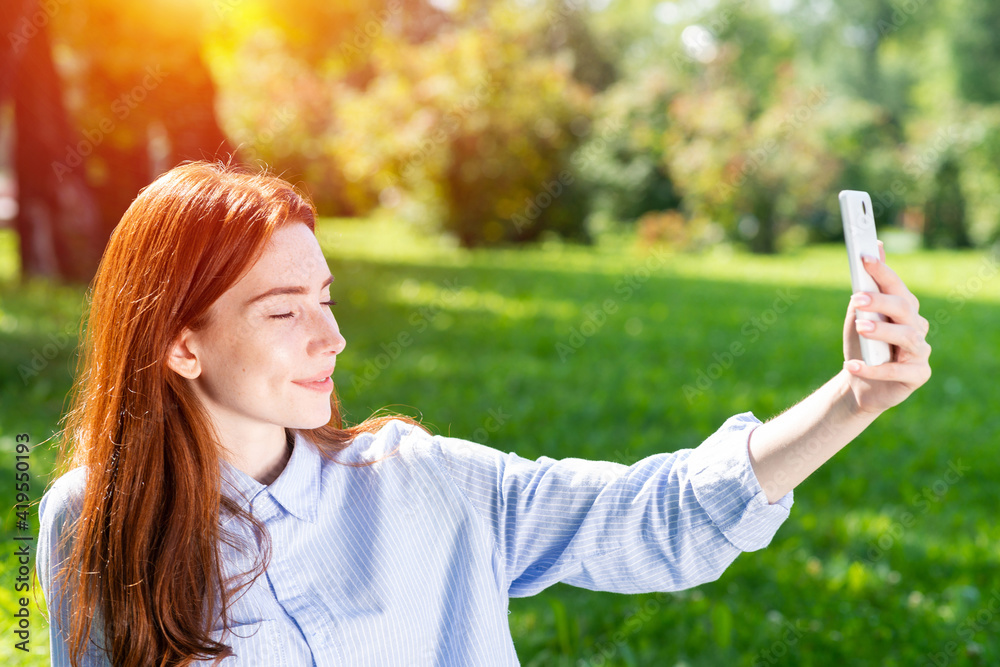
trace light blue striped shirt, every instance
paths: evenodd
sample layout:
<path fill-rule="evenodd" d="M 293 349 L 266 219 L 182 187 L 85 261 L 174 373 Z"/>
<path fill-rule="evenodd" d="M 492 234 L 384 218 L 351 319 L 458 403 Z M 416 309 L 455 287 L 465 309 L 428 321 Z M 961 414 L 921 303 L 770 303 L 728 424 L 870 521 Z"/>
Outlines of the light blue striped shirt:
<path fill-rule="evenodd" d="M 679 590 L 717 579 L 740 552 L 764 548 L 790 512 L 792 493 L 770 506 L 750 466 L 747 448 L 750 431 L 760 423 L 750 412 L 731 417 L 698 448 L 650 456 L 630 466 L 616 463 L 542 457 L 534 461 L 463 440 L 432 435 L 396 420 L 374 434 L 360 435 L 337 459 L 345 463 L 383 459 L 367 468 L 328 462 L 299 434 L 286 467 L 269 487 L 226 464 L 224 490 L 265 523 L 273 543 L 272 557 L 265 574 L 230 608 L 234 634 L 223 638 L 237 654 L 222 665 L 308 666 L 496 666 L 519 665 L 507 619 L 509 597 L 530 596 L 557 582 L 595 590 L 629 593 Z M 81 469 L 60 478 L 42 500 L 38 571 L 51 606 L 50 565 L 56 565 L 55 540 L 83 487 Z M 63 634 L 71 606 L 51 615 L 52 665 L 68 665 Z M 250 569 L 254 555 L 223 547 L 228 575 Z M 255 543 L 240 522 L 225 519 L 226 527 Z M 109 664 L 95 656 L 86 665 Z"/>

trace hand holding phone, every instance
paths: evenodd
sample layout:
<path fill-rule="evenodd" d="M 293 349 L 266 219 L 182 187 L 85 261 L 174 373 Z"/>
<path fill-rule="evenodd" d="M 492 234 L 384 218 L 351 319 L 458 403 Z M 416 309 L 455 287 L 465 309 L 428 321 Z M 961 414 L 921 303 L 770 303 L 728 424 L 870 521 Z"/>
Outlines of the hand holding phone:
<path fill-rule="evenodd" d="M 839 193 L 839 201 L 842 217 L 853 292 L 880 292 L 878 286 L 865 269 L 861 257 L 865 255 L 878 258 L 879 252 L 872 206 L 869 194 L 863 191 L 844 190 Z M 859 336 L 862 357 L 868 366 L 876 366 L 891 361 L 891 351 L 888 343 Z M 856 319 L 860 320 L 887 321 L 880 313 L 856 310 Z"/>

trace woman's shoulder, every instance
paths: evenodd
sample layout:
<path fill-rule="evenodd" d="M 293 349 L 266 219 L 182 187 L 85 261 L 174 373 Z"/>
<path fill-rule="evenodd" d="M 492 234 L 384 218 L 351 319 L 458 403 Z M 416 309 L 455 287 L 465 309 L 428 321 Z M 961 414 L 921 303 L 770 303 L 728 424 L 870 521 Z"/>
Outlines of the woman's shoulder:
<path fill-rule="evenodd" d="M 43 495 L 39 505 L 39 520 L 42 525 L 57 523 L 79 512 L 83 499 L 86 486 L 87 475 L 85 467 L 77 467 L 60 476 Z"/>
<path fill-rule="evenodd" d="M 390 457 L 413 461 L 422 460 L 435 460 L 439 462 L 457 459 L 492 459 L 503 457 L 503 453 L 486 446 L 455 437 L 433 434 L 423 426 L 398 419 L 392 419 L 383 424 L 377 431 L 362 433 L 356 436 L 349 447 L 341 453 L 340 460 L 347 462 L 369 462 Z"/>
<path fill-rule="evenodd" d="M 382 424 L 377 430 L 363 432 L 356 435 L 348 446 L 337 455 L 338 461 L 346 463 L 361 463 L 382 459 L 391 455 L 408 454 L 432 437 L 422 426 L 397 419 L 391 419 Z"/>

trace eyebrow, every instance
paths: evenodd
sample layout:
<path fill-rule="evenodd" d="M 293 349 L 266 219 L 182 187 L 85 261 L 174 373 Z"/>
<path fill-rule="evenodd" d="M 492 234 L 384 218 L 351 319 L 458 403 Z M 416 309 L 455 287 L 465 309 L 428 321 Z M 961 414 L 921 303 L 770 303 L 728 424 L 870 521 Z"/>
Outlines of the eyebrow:
<path fill-rule="evenodd" d="M 301 286 L 283 286 L 273 288 L 248 300 L 243 307 L 249 306 L 264 299 L 275 296 L 293 294 L 309 294 L 308 288 Z M 331 275 L 324 281 L 320 287 L 321 290 L 329 285 L 334 281 L 334 277 Z"/>

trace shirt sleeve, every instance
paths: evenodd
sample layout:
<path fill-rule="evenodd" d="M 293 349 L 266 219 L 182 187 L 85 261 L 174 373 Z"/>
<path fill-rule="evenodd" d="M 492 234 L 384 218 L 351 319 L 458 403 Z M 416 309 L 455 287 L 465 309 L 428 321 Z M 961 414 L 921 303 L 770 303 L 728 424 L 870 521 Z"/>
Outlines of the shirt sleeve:
<path fill-rule="evenodd" d="M 557 582 L 594 590 L 629 593 L 679 590 L 717 579 L 739 553 L 766 547 L 787 516 L 793 501 L 791 492 L 774 504 L 769 504 L 749 462 L 748 441 L 750 432 L 761 422 L 748 412 L 731 417 L 699 447 L 650 456 L 630 466 L 609 462 L 541 457 L 534 461 L 463 440 L 435 436 L 435 458 L 486 523 L 504 564 L 509 596 L 530 596 Z"/>
<path fill-rule="evenodd" d="M 79 512 L 85 480 L 83 468 L 72 471 L 61 477 L 43 497 L 39 506 L 40 529 L 36 561 L 36 567 L 48 610 L 51 663 L 52 667 L 69 667 L 69 631 L 73 613 L 72 598 L 63 591 L 56 576 L 68 554 L 72 545 L 68 542 L 64 544 L 60 543 L 66 531 Z M 110 662 L 92 643 L 81 659 L 80 667 L 110 667 Z M 101 637 L 96 618 L 91 631 L 91 640 L 100 643 Z"/>

